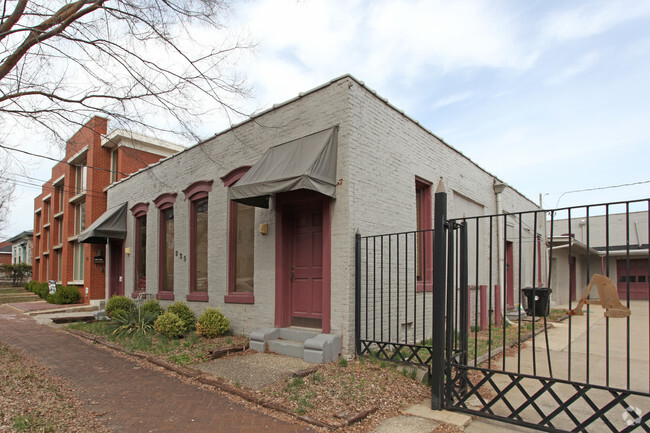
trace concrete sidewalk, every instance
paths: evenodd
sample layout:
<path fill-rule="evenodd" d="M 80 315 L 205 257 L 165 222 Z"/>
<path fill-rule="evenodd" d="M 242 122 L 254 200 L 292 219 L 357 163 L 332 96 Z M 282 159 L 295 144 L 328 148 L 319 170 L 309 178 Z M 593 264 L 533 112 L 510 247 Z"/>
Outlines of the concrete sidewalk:
<path fill-rule="evenodd" d="M 535 345 L 530 339 L 526 342 L 519 355 L 506 357 L 506 371 L 516 372 L 520 361 L 522 373 L 534 374 L 533 360 L 536 361 L 536 375 L 562 379 L 601 385 L 605 385 L 647 393 L 650 389 L 649 309 L 647 301 L 631 301 L 630 334 L 627 330 L 627 319 L 606 319 L 603 315 L 604 310 L 596 305 L 586 309 L 585 316 L 572 316 L 570 330 L 568 320 L 554 324 L 548 331 L 548 343 L 551 366 L 549 370 L 546 339 L 543 332 L 535 336 Z M 459 412 L 431 411 L 429 400 L 404 411 L 399 417 L 385 420 L 373 433 L 382 433 L 397 431 L 404 433 L 429 433 L 442 421 L 469 433 L 500 431 L 507 432 L 532 432 L 536 430 L 478 417 L 472 418 Z M 586 402 L 578 398 L 570 407 L 570 411 L 579 419 L 586 419 L 594 414 L 593 408 Z M 612 394 L 605 390 L 592 390 L 589 394 L 590 401 L 602 408 L 613 400 Z M 608 418 L 611 423 L 621 429 L 626 428 L 624 407 L 616 404 Z M 550 413 L 557 409 L 559 403 L 549 393 L 535 400 L 538 407 Z M 553 387 L 555 394 L 564 401 L 571 399 L 576 393 L 575 387 L 567 385 Z M 556 428 L 570 430 L 575 429 L 575 423 L 561 412 L 553 421 Z M 625 403 L 646 411 L 649 399 L 638 396 L 630 396 Z M 524 396 L 515 388 L 508 393 L 508 401 L 516 408 L 526 401 Z M 539 381 L 526 379 L 519 383 L 532 395 L 542 387 Z M 496 375 L 492 379 L 502 390 L 512 382 L 506 375 Z M 523 413 L 528 422 L 536 423 L 540 418 L 538 414 L 529 408 Z M 490 408 L 497 413 L 508 414 L 509 410 L 501 401 Z M 596 421 L 588 430 L 597 431 L 607 427 L 600 421 Z M 492 363 L 492 369 L 501 370 L 504 364 L 502 359 Z M 630 354 L 629 363 L 627 356 L 628 349 Z M 605 356 L 609 349 L 609 359 Z"/>
<path fill-rule="evenodd" d="M 63 378 L 73 384 L 81 401 L 93 411 L 104 413 L 102 421 L 116 432 L 134 433 L 151 432 L 288 432 L 293 433 L 315 431 L 305 425 L 281 421 L 243 404 L 238 403 L 222 393 L 209 391 L 149 368 L 143 368 L 135 361 L 129 358 L 116 355 L 109 351 L 83 342 L 71 334 L 48 326 L 39 325 L 31 318 L 8 305 L 0 305 L 0 339 L 5 343 L 22 349 L 37 360 L 41 364 L 49 367 L 51 374 Z"/>

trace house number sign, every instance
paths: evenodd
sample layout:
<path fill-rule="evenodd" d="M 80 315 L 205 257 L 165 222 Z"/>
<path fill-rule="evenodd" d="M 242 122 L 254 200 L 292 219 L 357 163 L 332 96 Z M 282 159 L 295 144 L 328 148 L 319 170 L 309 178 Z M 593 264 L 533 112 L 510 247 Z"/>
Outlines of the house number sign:
<path fill-rule="evenodd" d="M 175 255 L 181 260 L 186 261 L 187 259 L 187 255 L 182 255 L 184 254 L 177 252 L 179 251 L 175 251 Z"/>

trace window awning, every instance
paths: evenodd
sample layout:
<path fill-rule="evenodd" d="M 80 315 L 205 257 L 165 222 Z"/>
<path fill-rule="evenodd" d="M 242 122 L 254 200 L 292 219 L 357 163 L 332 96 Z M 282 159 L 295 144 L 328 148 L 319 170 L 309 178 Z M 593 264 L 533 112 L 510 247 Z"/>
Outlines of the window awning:
<path fill-rule="evenodd" d="M 252 206 L 269 208 L 269 195 L 301 189 L 306 189 L 316 191 L 331 197 L 335 197 L 336 186 L 337 142 L 338 126 L 269 148 L 258 162 L 234 185 L 229 188 L 229 199 Z"/>
<path fill-rule="evenodd" d="M 127 202 L 107 210 L 92 224 L 78 235 L 78 241 L 85 243 L 106 244 L 108 239 L 126 239 L 126 226 Z"/>

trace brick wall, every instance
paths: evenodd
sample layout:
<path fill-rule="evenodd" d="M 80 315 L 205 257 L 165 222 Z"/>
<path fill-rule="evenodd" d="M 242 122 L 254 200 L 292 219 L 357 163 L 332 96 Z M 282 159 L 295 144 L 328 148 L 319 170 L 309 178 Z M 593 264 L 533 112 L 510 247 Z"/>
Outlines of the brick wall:
<path fill-rule="evenodd" d="M 42 193 L 35 200 L 35 210 L 43 207 L 43 198 L 51 193 L 49 218 L 44 218 L 42 209 L 40 222 L 35 214 L 34 220 L 33 279 L 40 281 L 57 278 L 57 250 L 59 250 L 62 263 L 61 283 L 66 285 L 74 281 L 75 209 L 76 203 L 70 203 L 70 199 L 76 195 L 76 168 L 66 162 L 87 146 L 88 150 L 86 154 L 87 176 L 85 200 L 85 226 L 88 227 L 106 211 L 106 194 L 103 190 L 110 184 L 111 156 L 111 149 L 102 146 L 102 136 L 106 136 L 108 123 L 107 119 L 97 116 L 90 119 L 66 144 L 65 160 L 55 165 L 52 170 L 52 178 L 43 185 Z M 79 288 L 85 302 L 105 298 L 106 269 L 94 263 L 93 258 L 98 255 L 106 257 L 106 246 L 99 244 L 84 244 L 84 282 L 74 282 Z M 131 149 L 122 157 L 120 171 L 136 171 L 152 162 L 159 160 L 162 156 L 136 150 Z M 57 218 L 53 216 L 58 213 L 58 199 L 53 182 L 58 181 L 63 175 L 63 215 Z M 50 245 L 48 254 L 44 254 L 43 245 L 45 230 L 49 231 Z M 56 249 L 59 223 L 63 225 L 63 238 L 60 249 Z M 46 275 L 46 255 L 49 262 L 49 274 Z M 49 229 L 42 228 L 49 222 Z"/>

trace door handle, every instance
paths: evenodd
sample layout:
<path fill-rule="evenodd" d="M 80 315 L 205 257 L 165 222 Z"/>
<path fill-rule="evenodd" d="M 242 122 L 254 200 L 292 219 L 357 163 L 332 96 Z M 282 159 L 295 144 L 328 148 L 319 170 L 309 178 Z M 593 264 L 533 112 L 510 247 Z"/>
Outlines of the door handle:
<path fill-rule="evenodd" d="M 294 271 L 292 270 L 290 274 L 290 279 L 292 283 L 294 279 Z"/>

